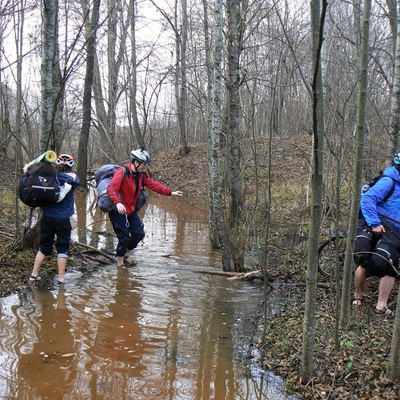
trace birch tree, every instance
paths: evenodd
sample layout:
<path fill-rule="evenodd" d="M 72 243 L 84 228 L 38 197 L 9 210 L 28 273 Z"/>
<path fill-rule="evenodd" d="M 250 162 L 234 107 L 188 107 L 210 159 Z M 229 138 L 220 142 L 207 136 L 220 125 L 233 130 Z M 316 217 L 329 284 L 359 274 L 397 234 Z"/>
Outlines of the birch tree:
<path fill-rule="evenodd" d="M 225 220 L 221 189 L 220 137 L 221 125 L 222 83 L 222 71 L 223 23 L 223 15 L 222 0 L 216 0 L 214 13 L 215 17 L 214 61 L 213 62 L 212 74 L 209 78 L 211 83 L 210 131 L 208 135 L 208 148 L 211 198 L 214 218 L 220 247 L 222 255 L 222 263 L 224 271 L 231 271 L 233 267 L 232 260 L 232 250 Z"/>

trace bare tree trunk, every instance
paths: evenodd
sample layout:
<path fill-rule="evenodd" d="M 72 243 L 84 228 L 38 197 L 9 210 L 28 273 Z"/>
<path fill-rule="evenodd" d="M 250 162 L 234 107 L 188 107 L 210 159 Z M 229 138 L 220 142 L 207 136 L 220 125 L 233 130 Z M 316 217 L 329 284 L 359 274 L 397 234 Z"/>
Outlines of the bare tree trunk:
<path fill-rule="evenodd" d="M 22 101 L 22 62 L 24 30 L 25 16 L 24 8 L 26 3 L 22 0 L 20 3 L 20 9 L 12 16 L 18 21 L 15 21 L 15 27 L 17 28 L 15 36 L 15 40 L 17 59 L 17 86 L 16 99 L 15 122 L 15 129 L 16 137 L 21 138 L 21 123 Z M 15 216 L 17 237 L 20 237 L 21 231 L 20 211 L 18 196 L 15 196 Z M 17 140 L 16 149 L 16 164 L 19 168 L 22 164 L 22 150 L 21 142 Z"/>
<path fill-rule="evenodd" d="M 227 117 L 228 135 L 228 144 L 229 185 L 231 198 L 230 211 L 230 225 L 233 226 L 242 223 L 243 217 L 243 200 L 241 172 L 241 159 L 239 138 L 240 130 L 240 100 L 239 89 L 240 69 L 239 64 L 242 45 L 242 35 L 241 31 L 244 22 L 241 16 L 242 8 L 241 0 L 227 0 L 228 29 L 227 37 L 228 43 L 228 63 L 227 91 L 228 113 Z"/>
<path fill-rule="evenodd" d="M 118 80 L 122 62 L 126 49 L 126 40 L 130 22 L 124 20 L 124 13 L 121 12 L 122 6 L 120 0 L 114 1 L 108 0 L 107 37 L 108 41 L 107 46 L 107 70 L 108 74 L 107 87 L 107 99 L 103 95 L 103 91 L 99 66 L 97 55 L 95 57 L 95 62 L 93 92 L 95 100 L 97 119 L 97 126 L 102 137 L 103 155 L 110 162 L 116 162 L 116 115 L 117 101 L 120 94 L 120 89 L 118 85 Z M 105 106 L 106 102 L 107 108 Z"/>
<path fill-rule="evenodd" d="M 211 131 L 209 135 L 209 159 L 211 175 L 210 180 L 210 185 L 212 205 L 214 212 L 216 225 L 222 256 L 223 271 L 233 271 L 232 258 L 232 251 L 227 228 L 225 221 L 222 198 L 221 189 L 220 141 L 221 117 L 222 79 L 221 67 L 222 65 L 222 41 L 223 15 L 222 0 L 216 0 L 215 7 L 215 41 L 212 86 L 211 125 Z"/>
<path fill-rule="evenodd" d="M 303 324 L 303 342 L 301 362 L 301 373 L 303 382 L 308 382 L 312 377 L 314 361 L 313 356 L 315 329 L 316 307 L 317 280 L 318 270 L 318 251 L 322 210 L 323 166 L 324 118 L 324 111 L 321 66 L 321 52 L 325 17 L 327 4 L 326 0 L 322 0 L 322 10 L 320 10 L 320 0 L 311 0 L 311 23 L 313 78 L 312 84 L 313 100 L 313 151 L 312 168 L 311 189 L 312 193 L 311 200 L 311 220 L 308 244 L 308 252 L 306 284 L 305 310 Z"/>
<path fill-rule="evenodd" d="M 400 313 L 396 312 L 393 326 L 394 326 L 393 334 L 391 343 L 391 347 L 390 356 L 388 362 L 387 372 L 389 379 L 395 382 L 399 380 L 400 368 Z M 400 291 L 398 291 L 396 310 L 400 310 Z"/>
<path fill-rule="evenodd" d="M 399 151 L 400 139 L 400 21 L 398 21 L 397 17 L 400 13 L 396 8 L 391 12 L 392 16 L 391 21 L 393 17 L 394 19 L 393 13 L 395 13 L 396 20 L 398 25 L 397 29 L 391 28 L 396 33 L 395 56 L 395 60 L 393 82 L 393 89 L 391 101 L 391 109 L 389 131 L 390 138 L 392 143 L 391 152 L 394 153 Z M 388 4 L 392 1 L 387 0 Z"/>
<path fill-rule="evenodd" d="M 361 59 L 360 58 L 361 40 L 361 15 L 362 15 L 361 11 L 362 7 L 361 4 L 361 0 L 352 0 L 353 7 L 354 29 L 356 46 L 357 54 L 357 60 Z"/>
<path fill-rule="evenodd" d="M 49 147 L 53 149 L 58 153 L 60 152 L 63 140 L 63 126 L 65 91 L 65 84 L 66 74 L 62 75 L 60 64 L 60 54 L 58 40 L 58 4 L 57 6 L 57 11 L 55 27 L 55 36 L 56 40 L 55 45 L 55 58 L 53 66 L 53 95 L 54 113 L 52 125 L 51 136 Z M 65 73 L 66 68 L 64 68 Z"/>
<path fill-rule="evenodd" d="M 41 78 L 41 115 L 40 138 L 40 151 L 45 151 L 48 147 L 51 135 L 52 127 L 52 122 L 54 113 L 53 92 L 53 66 L 56 50 L 56 42 L 57 38 L 55 37 L 56 27 L 56 20 L 58 4 L 58 0 L 44 0 L 42 10 L 42 36 L 43 34 L 42 51 Z"/>
<path fill-rule="evenodd" d="M 120 1 L 108 0 L 108 25 L 107 36 L 108 42 L 107 46 L 108 82 L 107 90 L 108 88 L 108 107 L 106 131 L 110 137 L 111 142 L 115 142 L 116 128 L 116 111 L 117 89 L 118 72 L 119 70 L 116 58 L 117 35 L 119 14 Z"/>
<path fill-rule="evenodd" d="M 395 68 L 392 99 L 391 119 L 390 130 L 391 136 L 393 139 L 394 151 L 399 151 L 399 127 L 400 105 L 400 25 L 400 21 L 398 21 L 397 32 L 397 37 L 395 59 Z M 400 312 L 396 312 L 393 334 L 391 344 L 391 348 L 387 371 L 389 378 L 394 381 L 398 380 L 400 372 Z M 397 297 L 397 310 L 400 310 L 400 290 Z M 400 5 L 397 11 L 398 16 L 400 13 Z"/>
<path fill-rule="evenodd" d="M 88 160 L 88 147 L 91 119 L 91 101 L 92 97 L 93 75 L 96 47 L 96 36 L 99 18 L 100 0 L 94 0 L 91 20 L 86 29 L 86 46 L 87 50 L 86 65 L 86 70 L 82 105 L 83 111 L 83 116 L 81 130 L 79 139 L 78 158 L 78 175 L 80 179 L 82 187 L 85 189 L 87 188 L 87 181 L 86 183 Z M 85 14 L 89 13 L 89 11 L 85 6 L 84 1 L 82 4 Z"/>
<path fill-rule="evenodd" d="M 392 36 L 393 50 L 393 54 L 397 53 L 396 52 L 396 40 L 398 33 L 398 1 L 396 0 L 386 0 L 386 3 L 388 7 L 388 15 Z"/>
<path fill-rule="evenodd" d="M 240 95 L 239 91 L 240 87 L 240 56 L 242 49 L 242 41 L 244 26 L 243 14 L 248 2 L 240 0 L 227 0 L 228 31 L 227 35 L 228 45 L 228 59 L 227 64 L 228 68 L 227 87 L 227 145 L 228 143 L 227 156 L 228 177 L 230 196 L 230 219 L 229 223 L 230 229 L 233 232 L 231 236 L 235 238 L 235 254 L 232 254 L 235 270 L 239 271 L 243 269 L 244 265 L 244 247 L 245 236 L 238 232 L 243 229 L 244 215 L 244 203 L 242 187 L 241 155 L 240 144 Z"/>
<path fill-rule="evenodd" d="M 130 16 L 129 18 L 131 22 L 130 26 L 131 28 L 131 61 L 130 65 L 131 71 L 130 76 L 129 99 L 129 104 L 131 117 L 128 122 L 133 125 L 132 129 L 134 137 L 138 143 L 139 147 L 145 146 L 145 143 L 143 134 L 139 124 L 137 108 L 136 100 L 137 88 L 137 72 L 136 41 L 136 31 L 135 27 L 136 15 L 136 0 L 130 0 L 129 8 L 130 12 Z"/>
<path fill-rule="evenodd" d="M 111 148 L 109 139 L 107 131 L 107 112 L 105 106 L 105 100 L 102 86 L 101 77 L 98 59 L 97 54 L 95 54 L 94 72 L 93 91 L 94 100 L 96 113 L 96 127 L 100 135 L 101 139 L 101 149 L 107 149 L 110 147 L 109 155 L 111 160 L 115 161 L 115 147 Z"/>
<path fill-rule="evenodd" d="M 341 325 L 344 326 L 349 322 L 351 290 L 353 269 L 353 253 L 360 198 L 360 189 L 362 180 L 365 140 L 366 114 L 368 81 L 369 41 L 369 29 L 371 5 L 371 0 L 365 0 L 364 4 L 361 47 L 360 57 L 358 65 L 360 73 L 358 99 L 356 128 L 356 143 L 353 182 L 353 190 L 354 196 L 352 200 L 350 215 L 343 279 L 341 303 Z"/>
<path fill-rule="evenodd" d="M 212 114 L 212 110 L 211 106 L 212 102 L 213 76 L 213 71 L 211 59 L 211 51 L 209 37 L 209 25 L 208 2 L 207 0 L 203 0 L 204 22 L 204 28 L 205 50 L 206 58 L 207 78 L 207 117 L 208 139 L 208 151 L 209 155 L 208 170 L 208 175 L 210 184 L 209 197 L 209 213 L 210 235 L 210 242 L 213 249 L 220 249 L 217 225 L 214 206 L 214 198 L 213 181 L 212 177 L 213 175 L 211 155 L 213 154 L 212 125 L 213 127 Z"/>
<path fill-rule="evenodd" d="M 181 24 L 182 28 L 180 40 L 177 40 L 177 46 L 180 46 L 180 51 L 176 55 L 180 54 L 180 59 L 177 59 L 177 65 L 181 65 L 177 69 L 180 73 L 180 77 L 177 75 L 177 82 L 179 85 L 179 89 L 177 95 L 178 115 L 178 119 L 180 135 L 180 149 L 179 153 L 182 157 L 188 154 L 190 150 L 188 146 L 187 133 L 187 119 L 186 115 L 187 103 L 187 73 L 186 68 L 187 46 L 188 14 L 187 16 L 187 0 L 181 0 L 181 5 L 182 17 Z"/>

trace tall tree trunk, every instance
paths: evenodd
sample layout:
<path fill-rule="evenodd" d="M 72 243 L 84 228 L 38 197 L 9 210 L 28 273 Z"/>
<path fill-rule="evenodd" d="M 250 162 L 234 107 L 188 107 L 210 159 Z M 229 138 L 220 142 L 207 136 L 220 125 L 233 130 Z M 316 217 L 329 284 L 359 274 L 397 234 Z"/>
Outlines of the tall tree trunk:
<path fill-rule="evenodd" d="M 125 14 L 121 12 L 122 5 L 120 0 L 114 1 L 108 0 L 107 6 L 108 10 L 107 29 L 107 71 L 108 75 L 107 84 L 107 94 L 106 99 L 103 95 L 103 91 L 100 70 L 97 55 L 95 57 L 95 62 L 93 90 L 96 108 L 97 119 L 96 123 L 102 138 L 103 156 L 110 162 L 117 162 L 116 158 L 116 115 L 118 99 L 120 94 L 119 89 L 118 80 L 122 62 L 126 49 L 127 32 L 131 23 L 123 19 Z"/>
<path fill-rule="evenodd" d="M 88 162 L 88 147 L 91 119 L 91 101 L 92 97 L 93 75 L 95 59 L 96 45 L 96 35 L 98 27 L 100 3 L 100 0 L 93 0 L 93 6 L 91 18 L 86 30 L 86 46 L 87 50 L 86 65 L 86 70 L 82 105 L 83 109 L 83 116 L 81 130 L 79 139 L 78 158 L 78 169 L 77 171 L 83 188 L 87 189 L 87 182 L 86 182 Z M 90 13 L 88 9 L 84 10 L 85 14 Z M 83 9 L 85 7 L 84 1 L 82 2 Z"/>
<path fill-rule="evenodd" d="M 393 79 L 393 88 L 391 100 L 391 113 L 390 118 L 389 133 L 391 140 L 392 146 L 390 150 L 394 153 L 399 151 L 400 139 L 400 22 L 397 18 L 398 15 L 400 15 L 400 9 L 395 13 L 396 7 L 395 10 L 391 11 L 392 18 L 396 17 L 397 23 L 397 29 L 391 28 L 396 34 L 395 55 L 395 59 Z M 387 0 L 388 4 L 392 1 Z M 392 16 L 394 12 L 396 16 Z"/>
<path fill-rule="evenodd" d="M 108 82 L 108 106 L 106 132 L 109 134 L 111 143 L 115 141 L 116 129 L 116 114 L 117 92 L 118 73 L 119 69 L 117 65 L 116 55 L 118 20 L 120 4 L 120 1 L 108 0 L 108 25 L 107 36 L 108 42 L 107 46 Z"/>
<path fill-rule="evenodd" d="M 136 0 L 130 0 L 129 8 L 131 25 L 130 23 L 131 31 L 131 61 L 130 65 L 131 71 L 130 75 L 129 102 L 130 112 L 131 118 L 129 118 L 129 123 L 133 125 L 132 127 L 133 135 L 137 142 L 140 147 L 145 146 L 145 143 L 142 131 L 139 124 L 136 99 L 137 89 L 137 68 L 136 45 L 136 30 L 135 26 L 136 16 Z"/>
<path fill-rule="evenodd" d="M 100 148 L 104 151 L 104 150 L 111 149 L 107 153 L 108 161 L 116 162 L 115 155 L 115 146 L 113 146 L 107 131 L 107 111 L 105 107 L 105 100 L 102 87 L 101 76 L 97 54 L 95 54 L 93 85 L 93 91 L 94 101 L 96 112 L 96 127 L 100 135 L 101 139 L 101 144 Z"/>
<path fill-rule="evenodd" d="M 354 241 L 359 210 L 360 196 L 360 189 L 362 181 L 365 140 L 366 114 L 367 102 L 368 78 L 369 46 L 369 30 L 371 6 L 371 0 L 365 0 L 364 4 L 361 43 L 360 59 L 358 61 L 358 65 L 360 73 L 357 110 L 356 125 L 356 142 L 353 181 L 353 191 L 354 195 L 352 199 L 348 232 L 347 244 L 345 258 L 341 303 L 341 325 L 344 326 L 349 322 L 351 290 L 353 270 L 353 257 Z"/>
<path fill-rule="evenodd" d="M 241 224 L 243 220 L 243 200 L 241 170 L 241 161 L 239 137 L 240 133 L 240 99 L 239 90 L 240 68 L 239 64 L 242 45 L 242 31 L 243 20 L 241 15 L 242 7 L 241 0 L 227 0 L 228 31 L 227 35 L 228 45 L 228 59 L 227 64 L 228 68 L 227 87 L 227 101 L 228 105 L 227 114 L 228 157 L 229 175 L 228 174 L 231 199 L 230 210 L 230 222 L 231 226 Z"/>
<path fill-rule="evenodd" d="M 227 156 L 228 177 L 230 196 L 230 219 L 229 223 L 230 229 L 233 232 L 231 236 L 237 239 L 235 242 L 235 254 L 233 254 L 233 261 L 235 266 L 235 270 L 242 270 L 244 265 L 244 254 L 245 236 L 239 232 L 243 229 L 244 215 L 243 211 L 244 205 L 242 186 L 241 155 L 240 146 L 240 96 L 239 92 L 240 86 L 240 56 L 242 49 L 242 41 L 244 26 L 243 14 L 248 2 L 240 0 L 227 0 L 228 31 L 227 35 L 228 45 L 228 53 L 227 102 L 228 106 L 227 111 L 227 145 L 228 143 Z"/>
<path fill-rule="evenodd" d="M 187 0 L 181 0 L 181 11 L 182 15 L 181 20 L 181 33 L 179 33 L 178 24 L 178 7 L 177 7 L 179 0 L 176 0 L 175 5 L 175 35 L 176 57 L 175 80 L 175 94 L 177 107 L 179 131 L 180 135 L 180 148 L 179 153 L 182 157 L 188 154 L 190 150 L 187 144 L 187 123 L 186 118 L 187 96 L 187 92 L 186 61 L 187 41 L 188 17 L 187 14 Z"/>
<path fill-rule="evenodd" d="M 393 53 L 394 55 L 396 52 L 396 40 L 398 33 L 398 0 L 386 0 L 386 1 L 388 8 L 388 17 L 392 35 Z"/>
<path fill-rule="evenodd" d="M 393 141 L 394 151 L 399 152 L 399 129 L 400 107 L 400 20 L 397 23 L 397 37 L 395 59 L 395 69 L 393 87 L 390 132 L 394 140 Z M 392 338 L 390 356 L 388 364 L 388 377 L 394 381 L 398 379 L 400 372 L 400 312 L 396 312 L 394 324 L 394 329 Z M 400 310 L 400 290 L 397 297 L 397 310 Z M 400 4 L 397 12 L 397 16 L 400 15 Z"/>
<path fill-rule="evenodd" d="M 174 7 L 174 17 L 172 21 L 170 15 L 153 0 L 151 0 L 153 4 L 164 17 L 174 32 L 175 36 L 175 79 L 174 84 L 176 108 L 177 108 L 180 143 L 180 148 L 179 152 L 180 156 L 186 156 L 190 151 L 187 139 L 187 84 L 186 58 L 187 46 L 187 33 L 188 25 L 187 4 L 187 0 L 181 0 L 181 9 L 182 15 L 180 23 L 181 29 L 181 33 L 179 30 L 178 5 L 180 0 L 175 0 Z"/>
<path fill-rule="evenodd" d="M 387 368 L 387 373 L 389 378 L 394 382 L 399 380 L 400 368 L 400 313 L 396 312 L 395 316 L 393 334 L 391 344 L 391 348 L 390 355 Z M 396 310 L 400 310 L 400 291 L 398 291 L 397 300 Z"/>
<path fill-rule="evenodd" d="M 21 123 L 22 101 L 22 61 L 24 32 L 25 14 L 24 9 L 25 5 L 25 1 L 21 1 L 19 11 L 13 14 L 14 20 L 14 26 L 16 27 L 15 40 L 17 59 L 17 84 L 16 99 L 15 122 L 15 133 L 17 138 L 21 138 Z M 15 197 L 16 203 L 15 211 L 16 229 L 17 237 L 19 237 L 21 233 L 21 222 L 19 212 L 20 211 L 18 196 Z M 21 142 L 17 140 L 16 149 L 16 164 L 19 168 L 22 164 L 22 149 Z"/>
<path fill-rule="evenodd" d="M 303 382 L 308 382 L 312 376 L 314 360 L 313 356 L 315 329 L 317 284 L 318 266 L 318 251 L 322 210 L 323 166 L 324 130 L 324 110 L 321 65 L 321 51 L 323 39 L 324 24 L 327 4 L 325 0 L 322 1 L 322 10 L 320 10 L 320 0 L 311 0 L 311 25 L 313 78 L 312 82 L 313 102 L 313 148 L 312 167 L 311 190 L 311 220 L 308 243 L 308 252 L 306 284 L 305 310 L 303 324 L 303 342 L 301 364 L 301 373 Z"/>
<path fill-rule="evenodd" d="M 55 35 L 56 39 L 55 46 L 55 57 L 53 67 L 53 95 L 54 113 L 49 147 L 53 149 L 58 153 L 60 152 L 63 140 L 63 126 L 65 91 L 65 84 L 66 74 L 62 76 L 60 61 L 60 54 L 58 40 L 58 5 L 57 10 L 55 28 Z"/>
<path fill-rule="evenodd" d="M 210 181 L 210 189 L 212 192 L 211 196 L 219 242 L 222 255 L 222 263 L 224 271 L 233 271 L 232 256 L 231 258 L 232 250 L 227 228 L 225 221 L 221 189 L 220 141 L 221 116 L 222 80 L 222 47 L 223 13 L 222 0 L 216 0 L 214 14 L 216 19 L 215 24 L 215 41 L 212 86 L 211 124 L 211 131 L 209 134 L 209 161 L 210 165 L 209 170 L 211 174 Z"/>
<path fill-rule="evenodd" d="M 213 175 L 211 155 L 213 154 L 212 128 L 213 124 L 212 119 L 212 110 L 211 106 L 212 102 L 212 91 L 213 87 L 212 83 L 213 79 L 213 69 L 211 59 L 211 52 L 209 36 L 209 25 L 208 2 L 207 0 L 203 0 L 204 22 L 204 28 L 205 50 L 206 58 L 207 78 L 207 112 L 208 146 L 209 161 L 208 164 L 208 175 L 210 184 L 209 197 L 209 214 L 210 236 L 210 242 L 212 249 L 219 249 L 220 247 L 214 204 L 214 192 L 212 183 L 213 183 L 212 175 Z M 223 16 L 218 14 L 219 18 Z"/>
<path fill-rule="evenodd" d="M 48 149 L 52 128 L 52 122 L 54 113 L 53 92 L 53 63 L 55 58 L 56 44 L 57 37 L 55 37 L 56 27 L 56 19 L 58 4 L 58 0 L 43 0 L 42 15 L 42 51 L 41 74 L 41 114 L 40 137 L 40 151 L 44 151 Z"/>

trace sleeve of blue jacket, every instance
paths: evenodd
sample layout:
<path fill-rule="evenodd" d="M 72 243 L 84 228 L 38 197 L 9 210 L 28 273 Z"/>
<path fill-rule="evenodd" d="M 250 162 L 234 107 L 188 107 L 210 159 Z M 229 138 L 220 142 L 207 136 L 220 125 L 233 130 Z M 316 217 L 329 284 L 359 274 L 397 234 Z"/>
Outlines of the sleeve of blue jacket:
<path fill-rule="evenodd" d="M 382 202 L 386 196 L 390 191 L 393 185 L 393 180 L 389 177 L 383 177 L 372 187 L 362 196 L 360 204 L 361 209 L 363 216 L 366 220 L 367 224 L 373 228 L 377 227 L 381 225 L 381 221 L 378 215 L 377 208 L 378 203 Z"/>

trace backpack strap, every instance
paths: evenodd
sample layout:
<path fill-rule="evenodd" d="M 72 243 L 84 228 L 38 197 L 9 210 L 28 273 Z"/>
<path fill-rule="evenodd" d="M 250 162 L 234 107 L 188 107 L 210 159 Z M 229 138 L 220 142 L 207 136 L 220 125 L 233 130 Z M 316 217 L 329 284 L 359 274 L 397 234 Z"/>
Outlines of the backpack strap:
<path fill-rule="evenodd" d="M 131 175 L 133 176 L 135 182 L 136 190 L 137 191 L 143 188 L 143 173 L 136 173 Z M 140 183 L 142 184 L 140 188 Z"/>
<path fill-rule="evenodd" d="M 136 191 L 138 191 L 138 189 L 142 189 L 143 187 L 143 173 L 134 173 L 125 166 L 123 166 L 124 170 L 124 176 L 127 175 L 131 175 L 135 182 Z M 141 183 L 142 184 L 140 188 L 140 184 Z M 140 183 L 138 182 L 140 181 Z"/>
<path fill-rule="evenodd" d="M 392 186 L 390 190 L 387 195 L 386 195 L 382 201 L 382 202 L 386 202 L 392 195 L 394 193 L 395 187 L 395 182 L 393 178 L 389 177 L 392 181 Z"/>

